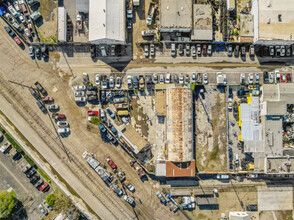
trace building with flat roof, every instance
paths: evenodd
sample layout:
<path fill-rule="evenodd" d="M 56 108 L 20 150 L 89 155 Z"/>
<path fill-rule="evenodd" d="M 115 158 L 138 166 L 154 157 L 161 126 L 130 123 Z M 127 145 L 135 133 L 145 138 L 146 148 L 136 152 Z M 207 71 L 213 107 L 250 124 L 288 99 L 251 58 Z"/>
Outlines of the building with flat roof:
<path fill-rule="evenodd" d="M 191 32 L 192 28 L 192 0 L 180 0 L 182 1 L 174 0 L 161 0 L 160 2 L 159 0 L 160 8 L 160 31 L 163 32 Z"/>
<path fill-rule="evenodd" d="M 254 15 L 250 14 L 241 14 L 240 17 L 240 30 L 239 34 L 240 38 L 240 42 L 247 42 L 252 43 L 254 40 Z"/>
<path fill-rule="evenodd" d="M 253 19 L 255 20 L 254 28 L 257 33 L 255 37 L 255 41 L 263 42 L 264 41 L 292 41 L 293 44 L 294 25 L 293 27 L 294 13 L 294 2 L 287 0 L 270 0 L 272 1 L 264 0 L 253 0 L 253 5 L 252 9 L 257 17 Z"/>
<path fill-rule="evenodd" d="M 253 96 L 251 99 L 251 103 L 247 104 L 242 104 L 240 105 L 241 117 L 241 133 L 242 141 L 244 141 L 244 152 L 262 152 L 264 151 L 262 143 L 262 125 L 260 124 L 259 103 L 259 97 L 257 97 Z"/>
<path fill-rule="evenodd" d="M 193 4 L 193 28 L 191 36 L 192 41 L 193 40 L 213 40 L 213 33 L 212 14 L 212 10 L 211 5 L 201 4 Z"/>
<path fill-rule="evenodd" d="M 57 11 L 58 17 L 58 27 L 57 40 L 60 42 L 66 42 L 67 40 L 67 13 L 65 8 L 63 7 L 58 7 Z"/>
<path fill-rule="evenodd" d="M 161 158 L 156 161 L 156 176 L 177 177 L 190 177 L 195 176 L 196 169 L 195 165 L 194 148 L 193 135 L 194 131 L 193 124 L 193 93 L 191 89 L 187 88 L 168 87 L 166 90 L 166 109 L 165 107 L 166 115 L 166 140 L 165 144 L 166 152 L 165 159 Z"/>
<path fill-rule="evenodd" d="M 126 44 L 126 33 L 125 29 L 126 25 L 125 4 L 125 0 L 115 1 L 117 0 L 89 0 L 89 41 L 94 44 Z"/>

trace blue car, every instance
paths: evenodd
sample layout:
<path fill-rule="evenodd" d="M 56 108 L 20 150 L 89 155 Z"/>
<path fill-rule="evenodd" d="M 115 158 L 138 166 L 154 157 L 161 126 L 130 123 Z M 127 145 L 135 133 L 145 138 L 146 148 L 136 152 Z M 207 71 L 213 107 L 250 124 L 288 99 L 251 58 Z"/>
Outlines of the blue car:
<path fill-rule="evenodd" d="M 101 124 L 98 125 L 98 126 L 102 133 L 103 132 L 104 133 L 105 131 L 106 133 L 106 131 L 105 127 Z"/>

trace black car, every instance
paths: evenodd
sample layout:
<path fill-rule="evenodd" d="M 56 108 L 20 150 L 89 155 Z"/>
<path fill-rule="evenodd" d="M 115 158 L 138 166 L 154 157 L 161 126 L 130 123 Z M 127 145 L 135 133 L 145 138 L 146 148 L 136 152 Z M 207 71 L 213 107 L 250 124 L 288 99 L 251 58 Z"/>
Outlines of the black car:
<path fill-rule="evenodd" d="M 34 168 L 30 170 L 26 175 L 27 178 L 29 178 L 33 176 L 36 172 L 36 170 Z"/>
<path fill-rule="evenodd" d="M 101 102 L 105 102 L 106 100 L 106 94 L 104 90 L 102 90 L 101 93 Z"/>
<path fill-rule="evenodd" d="M 92 59 L 96 57 L 96 46 L 94 46 L 92 45 L 90 49 L 91 55 L 91 57 Z"/>
<path fill-rule="evenodd" d="M 44 105 L 41 101 L 37 101 L 36 103 L 43 113 L 46 114 L 48 112 Z"/>
<path fill-rule="evenodd" d="M 241 89 L 237 91 L 237 96 L 240 97 L 246 95 L 250 94 L 249 93 L 249 90 L 243 89 Z"/>
<path fill-rule="evenodd" d="M 229 159 L 231 160 L 233 156 L 232 148 L 230 147 L 228 147 Z"/>
<path fill-rule="evenodd" d="M 233 93 L 232 88 L 229 88 L 229 98 L 233 98 Z"/>
<path fill-rule="evenodd" d="M 286 46 L 286 55 L 287 57 L 291 56 L 291 47 L 290 46 Z"/>
<path fill-rule="evenodd" d="M 89 90 L 93 90 L 97 91 L 97 86 L 88 86 L 87 89 Z"/>
<path fill-rule="evenodd" d="M 35 85 L 39 91 L 43 96 L 47 96 L 48 93 L 47 92 L 39 82 L 37 82 L 39 81 L 35 82 Z"/>
<path fill-rule="evenodd" d="M 4 138 L 4 136 L 0 131 L 0 142 L 2 142 Z"/>
<path fill-rule="evenodd" d="M 258 206 L 254 204 L 250 204 L 246 206 L 246 210 L 249 211 L 258 211 Z"/>
<path fill-rule="evenodd" d="M 243 46 L 241 48 L 241 55 L 244 56 L 246 55 L 246 48 L 247 47 Z"/>
<path fill-rule="evenodd" d="M 30 182 L 33 184 L 35 184 L 40 178 L 40 176 L 38 175 L 34 175 L 30 178 Z"/>
<path fill-rule="evenodd" d="M 264 72 L 263 74 L 264 82 L 267 83 L 269 82 L 269 76 L 268 72 Z"/>
<path fill-rule="evenodd" d="M 239 45 L 236 45 L 234 52 L 234 56 L 237 57 L 239 56 Z"/>
<path fill-rule="evenodd" d="M 281 53 L 281 51 L 280 46 L 276 45 L 278 46 L 275 46 L 276 56 L 279 57 Z"/>

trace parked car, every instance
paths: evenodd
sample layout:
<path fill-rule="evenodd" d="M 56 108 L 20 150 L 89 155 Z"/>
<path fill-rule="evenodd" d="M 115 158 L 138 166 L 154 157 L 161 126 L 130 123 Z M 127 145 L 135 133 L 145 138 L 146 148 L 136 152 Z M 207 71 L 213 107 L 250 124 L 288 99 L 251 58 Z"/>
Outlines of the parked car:
<path fill-rule="evenodd" d="M 47 92 L 39 82 L 37 82 L 39 81 L 35 82 L 35 85 L 39 91 L 43 96 L 46 96 L 47 94 Z"/>
<path fill-rule="evenodd" d="M 275 53 L 274 46 L 269 46 L 269 50 L 270 56 L 274 56 Z"/>
<path fill-rule="evenodd" d="M 106 132 L 106 128 L 101 124 L 98 124 L 98 126 L 101 132 L 104 132 L 102 133 Z"/>
<path fill-rule="evenodd" d="M 193 44 L 193 46 L 191 46 L 191 49 L 192 53 L 191 54 L 194 59 L 196 56 L 196 48 Z"/>
<path fill-rule="evenodd" d="M 165 84 L 166 83 L 167 84 L 171 83 L 171 76 L 170 72 L 166 72 Z"/>
<path fill-rule="evenodd" d="M 249 48 L 250 56 L 254 56 L 255 54 L 255 52 L 254 45 L 250 45 L 250 50 Z"/>
<path fill-rule="evenodd" d="M 109 88 L 112 89 L 113 89 L 115 85 L 115 81 L 113 76 L 110 76 L 109 81 Z"/>
<path fill-rule="evenodd" d="M 96 56 L 96 46 L 92 45 L 91 44 L 90 51 L 91 57 L 93 60 Z"/>
<path fill-rule="evenodd" d="M 29 178 L 33 176 L 36 172 L 37 171 L 33 168 L 28 172 L 26 173 L 26 177 Z"/>
<path fill-rule="evenodd" d="M 177 84 L 179 83 L 179 78 L 177 74 L 174 74 L 174 83 Z"/>
<path fill-rule="evenodd" d="M 243 46 L 241 48 L 241 56 L 245 56 L 246 54 L 246 48 L 247 47 Z"/>
<path fill-rule="evenodd" d="M 107 108 L 106 109 L 106 110 L 109 115 L 112 119 L 115 119 L 115 115 L 114 114 L 110 109 L 109 107 Z"/>
<path fill-rule="evenodd" d="M 186 44 L 185 47 L 186 45 L 186 56 L 190 56 L 190 44 Z"/>
<path fill-rule="evenodd" d="M 291 56 L 291 48 L 288 44 L 286 47 L 286 55 L 287 57 Z"/>
<path fill-rule="evenodd" d="M 7 25 L 5 25 L 4 28 L 8 34 L 12 31 L 11 30 L 9 26 Z"/>
<path fill-rule="evenodd" d="M 33 46 L 29 46 L 29 53 L 30 57 L 34 57 L 35 53 L 34 52 L 34 47 Z"/>
<path fill-rule="evenodd" d="M 239 45 L 236 45 L 234 52 L 234 56 L 237 57 L 239 56 Z"/>
<path fill-rule="evenodd" d="M 289 73 L 286 75 L 287 83 L 291 82 L 291 74 Z"/>
<path fill-rule="evenodd" d="M 263 72 L 263 75 L 264 83 L 268 83 L 269 81 L 269 76 L 268 72 L 264 71 L 266 72 Z"/>
<path fill-rule="evenodd" d="M 197 44 L 197 53 L 199 57 L 201 54 L 201 45 L 199 44 Z"/>
<path fill-rule="evenodd" d="M 172 57 L 176 56 L 176 46 L 173 42 L 171 45 L 171 56 L 174 56 Z"/>
<path fill-rule="evenodd" d="M 97 73 L 95 76 L 95 85 L 99 87 L 101 83 L 100 81 L 100 77 Z"/>
<path fill-rule="evenodd" d="M 101 122 L 106 122 L 107 121 L 106 114 L 104 109 L 101 109 L 100 112 L 100 119 L 103 121 Z"/>
<path fill-rule="evenodd" d="M 242 73 L 240 75 L 240 84 L 243 85 L 245 84 L 245 75 L 246 74 Z"/>
<path fill-rule="evenodd" d="M 30 179 L 30 183 L 35 184 L 40 178 L 40 176 L 38 175 L 33 175 Z"/>
<path fill-rule="evenodd" d="M 69 123 L 66 121 L 57 121 L 58 128 L 59 127 L 68 127 Z"/>
<path fill-rule="evenodd" d="M 275 73 L 271 72 L 269 74 L 269 83 L 272 83 L 270 84 L 274 83 L 274 74 Z"/>
<path fill-rule="evenodd" d="M 42 192 L 46 191 L 49 187 L 49 184 L 46 182 L 38 189 Z"/>
<path fill-rule="evenodd" d="M 194 83 L 196 82 L 196 73 L 194 71 L 191 75 L 191 82 Z"/>
<path fill-rule="evenodd" d="M 281 46 L 280 48 L 281 48 L 280 56 L 283 57 L 285 56 L 285 46 Z"/>
<path fill-rule="evenodd" d="M 78 91 L 82 91 L 87 89 L 86 86 L 74 86 L 74 90 Z"/>
<path fill-rule="evenodd" d="M 57 130 L 60 135 L 64 134 L 68 134 L 70 131 L 70 129 L 68 128 L 60 128 Z"/>
<path fill-rule="evenodd" d="M 74 91 L 74 96 L 77 97 L 85 97 L 86 94 L 85 91 L 76 91 L 75 93 Z"/>
<path fill-rule="evenodd" d="M 164 84 L 165 80 L 164 82 L 164 78 L 163 74 L 160 74 L 159 79 L 160 84 Z"/>
<path fill-rule="evenodd" d="M 259 73 L 256 73 L 255 76 L 255 83 L 258 84 L 259 84 Z"/>
<path fill-rule="evenodd" d="M 22 42 L 18 37 L 19 36 L 16 36 L 13 38 L 15 42 L 19 45 L 20 45 L 24 44 Z"/>
<path fill-rule="evenodd" d="M 150 44 L 150 54 L 153 58 L 155 55 L 155 48 L 154 44 Z"/>
<path fill-rule="evenodd" d="M 63 114 L 59 114 L 53 113 L 52 116 L 56 121 L 61 121 L 66 119 L 66 116 Z"/>
<path fill-rule="evenodd" d="M 36 46 L 35 50 L 35 54 L 37 58 L 40 58 L 41 56 L 41 52 L 40 47 Z"/>
<path fill-rule="evenodd" d="M 186 74 L 185 77 L 185 84 L 189 84 L 190 82 L 190 78 L 188 74 Z"/>
<path fill-rule="evenodd" d="M 156 73 L 154 73 L 153 76 L 153 80 L 154 84 L 157 84 L 158 82 L 158 77 Z"/>
<path fill-rule="evenodd" d="M 228 48 L 228 56 L 231 57 L 232 55 L 233 49 L 232 45 L 229 45 Z"/>
<path fill-rule="evenodd" d="M 127 195 L 125 195 L 124 198 L 124 200 L 130 204 L 132 206 L 134 206 L 135 202 L 134 204 L 134 199 L 130 197 Z"/>
<path fill-rule="evenodd" d="M 181 75 L 179 78 L 179 84 L 183 84 L 184 82 L 184 76 Z"/>
<path fill-rule="evenodd" d="M 34 187 L 38 189 L 44 182 L 42 179 L 39 179 L 39 181 L 36 181 L 38 182 L 34 184 Z"/>
<path fill-rule="evenodd" d="M 205 57 L 207 54 L 207 47 L 205 43 L 202 48 L 202 53 Z"/>
<path fill-rule="evenodd" d="M 145 44 L 144 47 L 144 54 L 146 58 L 149 57 L 149 45 Z"/>
<path fill-rule="evenodd" d="M 43 97 L 42 96 L 41 101 L 45 103 L 52 102 L 54 101 L 54 98 L 53 97 L 45 96 L 47 97 Z"/>
<path fill-rule="evenodd" d="M 59 106 L 56 104 L 52 104 L 54 105 L 48 105 L 48 110 L 53 111 L 59 110 Z"/>
<path fill-rule="evenodd" d="M 207 48 L 207 55 L 210 55 L 208 56 L 212 55 L 212 45 L 210 43 Z"/>
<path fill-rule="evenodd" d="M 24 33 L 25 31 L 26 36 L 29 38 L 33 37 L 32 36 L 28 28 L 25 28 Z"/>
<path fill-rule="evenodd" d="M 106 159 L 108 163 L 113 170 L 116 170 L 117 168 L 116 164 L 114 163 L 112 159 L 108 156 Z"/>
<path fill-rule="evenodd" d="M 14 21 L 13 25 L 19 32 L 23 32 L 24 31 L 22 27 L 15 22 Z"/>
<path fill-rule="evenodd" d="M 206 86 L 208 83 L 208 77 L 207 73 L 204 73 L 203 76 L 203 82 Z"/>
<path fill-rule="evenodd" d="M 111 56 L 115 56 L 115 50 L 116 46 L 115 45 L 111 45 Z"/>
<path fill-rule="evenodd" d="M 131 89 L 133 88 L 132 82 L 132 78 L 130 74 L 129 76 L 128 74 L 127 79 L 128 88 Z"/>
<path fill-rule="evenodd" d="M 42 44 L 41 47 L 41 49 L 42 57 L 45 58 L 49 55 L 47 53 L 47 49 L 46 45 Z"/>
<path fill-rule="evenodd" d="M 88 113 L 89 116 L 99 115 L 98 111 L 89 110 Z"/>
<path fill-rule="evenodd" d="M 183 44 L 180 44 L 178 45 L 179 55 L 183 56 L 184 55 Z"/>
<path fill-rule="evenodd" d="M 38 206 L 38 208 L 44 215 L 48 215 L 48 211 L 47 213 L 46 208 L 45 210 L 41 204 Z"/>
<path fill-rule="evenodd" d="M 248 78 L 248 82 L 249 84 L 253 84 L 253 73 L 249 73 Z"/>
<path fill-rule="evenodd" d="M 46 200 L 44 200 L 43 203 L 43 205 L 51 211 L 53 210 L 53 207 L 46 202 Z"/>

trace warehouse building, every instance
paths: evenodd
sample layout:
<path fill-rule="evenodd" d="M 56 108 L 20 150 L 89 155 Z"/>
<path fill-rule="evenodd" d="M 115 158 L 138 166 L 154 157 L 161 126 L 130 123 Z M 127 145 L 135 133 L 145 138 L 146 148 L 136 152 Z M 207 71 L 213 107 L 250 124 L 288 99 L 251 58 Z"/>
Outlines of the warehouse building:
<path fill-rule="evenodd" d="M 169 87 L 166 91 L 166 144 L 165 142 L 166 150 L 166 156 L 165 160 L 156 160 L 156 176 L 177 177 L 191 177 L 195 176 L 195 156 L 193 138 L 194 129 L 193 126 L 193 93 L 191 89 L 187 88 L 183 88 Z"/>
<path fill-rule="evenodd" d="M 67 13 L 65 8 L 63 7 L 58 7 L 57 11 L 58 17 L 58 29 L 57 38 L 59 42 L 66 42 L 67 40 Z"/>
<path fill-rule="evenodd" d="M 126 24 L 125 5 L 125 1 L 123 0 L 118 1 L 114 0 L 89 0 L 89 41 L 94 44 L 126 44 L 126 33 L 125 28 Z"/>

